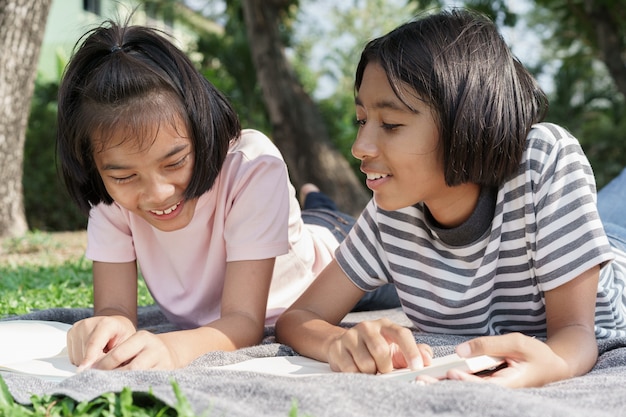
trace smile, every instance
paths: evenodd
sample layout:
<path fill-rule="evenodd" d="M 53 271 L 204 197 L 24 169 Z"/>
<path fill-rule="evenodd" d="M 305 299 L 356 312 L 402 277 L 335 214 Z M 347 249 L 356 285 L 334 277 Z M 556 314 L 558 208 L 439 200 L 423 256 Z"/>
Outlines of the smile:
<path fill-rule="evenodd" d="M 366 176 L 368 180 L 375 180 L 387 177 L 388 176 L 389 176 L 388 174 L 376 173 L 366 173 Z"/>
<path fill-rule="evenodd" d="M 150 210 L 150 212 L 159 216 L 163 215 L 167 215 L 173 212 L 181 203 L 180 201 L 171 207 L 164 210 Z"/>

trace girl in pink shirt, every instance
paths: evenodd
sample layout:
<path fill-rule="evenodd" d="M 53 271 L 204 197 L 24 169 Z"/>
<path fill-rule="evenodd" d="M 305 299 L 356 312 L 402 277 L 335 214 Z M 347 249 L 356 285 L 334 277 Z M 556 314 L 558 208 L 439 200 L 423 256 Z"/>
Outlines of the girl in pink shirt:
<path fill-rule="evenodd" d="M 214 350 L 231 350 L 261 342 L 265 324 L 270 323 L 304 291 L 319 271 L 332 259 L 334 249 L 354 220 L 330 207 L 305 212 L 315 218 L 305 224 L 281 154 L 267 137 L 254 130 L 242 130 L 237 116 L 227 99 L 196 70 L 187 57 L 154 29 L 136 26 L 122 26 L 112 22 L 87 33 L 67 68 L 59 91 L 58 146 L 62 173 L 72 200 L 89 216 L 87 257 L 93 261 L 94 316 L 74 324 L 68 335 L 69 358 L 82 369 L 137 369 L 182 367 L 204 353 Z M 160 309 L 181 331 L 159 334 L 136 330 L 138 268 Z M 396 294 L 389 291 L 390 304 L 377 304 L 383 307 L 398 305 Z M 339 238 L 328 229 L 343 225 Z M 322 194 L 313 193 L 312 197 L 324 199 Z"/>

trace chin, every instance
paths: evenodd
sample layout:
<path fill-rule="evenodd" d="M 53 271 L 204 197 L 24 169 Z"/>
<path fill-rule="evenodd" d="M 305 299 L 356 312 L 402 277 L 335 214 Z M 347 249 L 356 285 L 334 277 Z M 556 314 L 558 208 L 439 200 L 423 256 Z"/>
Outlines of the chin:
<path fill-rule="evenodd" d="M 377 199 L 375 195 L 374 199 L 377 207 L 383 210 L 388 211 L 394 211 L 398 210 L 415 205 L 417 202 L 401 201 L 390 201 L 382 198 L 378 198 Z"/>

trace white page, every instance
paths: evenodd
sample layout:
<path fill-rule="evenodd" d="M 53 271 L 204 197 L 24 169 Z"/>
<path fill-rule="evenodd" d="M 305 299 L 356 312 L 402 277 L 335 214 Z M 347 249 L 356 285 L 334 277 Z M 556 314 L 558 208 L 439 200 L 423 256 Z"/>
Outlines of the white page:
<path fill-rule="evenodd" d="M 70 362 L 66 348 L 66 335 L 71 325 L 59 322 L 45 321 L 17 320 L 0 322 L 0 369 L 4 371 L 31 374 L 47 379 L 58 380 L 63 379 L 76 373 L 76 367 Z"/>
<path fill-rule="evenodd" d="M 254 372 L 283 376 L 290 376 L 295 377 L 319 375 L 333 373 L 330 367 L 327 363 L 318 361 L 304 356 L 278 356 L 274 357 L 269 357 L 257 358 L 244 361 L 229 365 L 219 366 L 213 368 L 219 369 Z"/>
<path fill-rule="evenodd" d="M 282 376 L 297 377 L 330 374 L 334 372 L 327 363 L 301 356 L 279 356 L 252 359 L 229 365 L 213 367 L 217 369 L 254 372 Z M 398 369 L 386 374 L 379 374 L 379 377 L 402 380 L 411 381 L 420 375 L 428 375 L 437 378 L 444 377 L 447 370 L 455 368 L 470 372 L 477 372 L 494 367 L 502 363 L 502 359 L 490 357 L 486 355 L 472 358 L 462 358 L 455 354 L 433 359 L 432 364 L 420 370 L 415 371 L 408 369 Z"/>

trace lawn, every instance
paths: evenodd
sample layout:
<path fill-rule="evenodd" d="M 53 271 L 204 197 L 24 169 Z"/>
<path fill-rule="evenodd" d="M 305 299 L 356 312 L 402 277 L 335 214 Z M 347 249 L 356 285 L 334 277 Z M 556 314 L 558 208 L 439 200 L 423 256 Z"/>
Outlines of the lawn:
<path fill-rule="evenodd" d="M 0 248 L 0 317 L 24 314 L 36 309 L 42 309 L 56 307 L 92 307 L 91 264 L 83 257 L 86 241 L 86 233 L 83 231 L 70 233 L 53 233 L 33 232 L 20 239 L 4 239 Z M 181 396 L 174 382 L 173 389 L 177 392 L 178 404 L 173 408 L 166 405 L 152 396 L 144 394 L 133 393 L 129 390 L 104 395 L 92 401 L 79 403 L 69 398 L 49 397 L 32 397 L 32 406 L 25 406 L 15 403 L 3 381 L 0 378 L 0 417 L 32 417 L 47 416 L 51 417 L 70 416 L 81 417 L 112 416 L 194 416 L 185 398 Z M 140 281 L 139 303 L 144 306 L 153 302 L 143 282 Z"/>
<path fill-rule="evenodd" d="M 24 314 L 36 309 L 59 307 L 92 307 L 93 294 L 91 284 L 91 262 L 83 258 L 86 242 L 86 232 L 80 231 L 69 233 L 54 233 L 32 232 L 23 237 L 3 240 L 0 249 L 0 317 Z M 146 305 L 154 303 L 142 280 L 139 281 L 139 305 Z"/>

